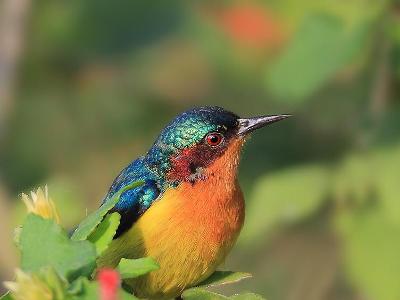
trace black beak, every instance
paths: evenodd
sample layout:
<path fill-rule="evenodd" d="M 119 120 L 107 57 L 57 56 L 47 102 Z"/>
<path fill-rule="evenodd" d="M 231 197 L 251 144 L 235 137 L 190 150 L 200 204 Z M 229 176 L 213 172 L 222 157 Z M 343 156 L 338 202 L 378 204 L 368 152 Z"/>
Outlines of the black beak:
<path fill-rule="evenodd" d="M 262 116 L 250 118 L 239 118 L 238 121 L 239 122 L 238 129 L 238 134 L 241 135 L 245 135 L 257 129 L 268 125 L 282 120 L 287 118 L 291 116 L 292 115 L 284 114 L 282 115 L 274 115 Z"/>

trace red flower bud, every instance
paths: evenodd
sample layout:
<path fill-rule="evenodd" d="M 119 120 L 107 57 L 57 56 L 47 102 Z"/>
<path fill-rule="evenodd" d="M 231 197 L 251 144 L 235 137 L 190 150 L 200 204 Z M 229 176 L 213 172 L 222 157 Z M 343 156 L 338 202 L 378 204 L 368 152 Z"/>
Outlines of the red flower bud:
<path fill-rule="evenodd" d="M 103 269 L 99 271 L 97 278 L 99 282 L 100 286 L 100 300 L 117 300 L 118 290 L 120 286 L 120 277 L 118 272 L 112 269 Z"/>

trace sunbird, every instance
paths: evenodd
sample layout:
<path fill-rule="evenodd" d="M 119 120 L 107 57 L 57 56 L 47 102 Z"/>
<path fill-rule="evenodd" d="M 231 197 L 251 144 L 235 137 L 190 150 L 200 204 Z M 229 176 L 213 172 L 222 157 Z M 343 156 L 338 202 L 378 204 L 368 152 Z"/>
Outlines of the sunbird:
<path fill-rule="evenodd" d="M 220 107 L 200 107 L 183 112 L 164 128 L 147 154 L 133 161 L 116 177 L 103 201 L 103 204 L 127 185 L 141 181 L 141 185 L 123 192 L 111 212 L 118 212 L 121 216 L 120 225 L 109 247 L 98 260 L 99 267 L 116 267 L 122 258 L 132 258 L 151 257 L 160 264 L 160 269 L 128 282 L 135 294 L 140 297 L 154 299 L 168 299 L 178 297 L 186 288 L 194 286 L 209 277 L 223 261 L 235 243 L 244 222 L 245 212 L 244 198 L 237 177 L 240 154 L 246 139 L 254 130 L 287 118 L 290 115 L 271 115 L 248 118 L 243 118 Z"/>

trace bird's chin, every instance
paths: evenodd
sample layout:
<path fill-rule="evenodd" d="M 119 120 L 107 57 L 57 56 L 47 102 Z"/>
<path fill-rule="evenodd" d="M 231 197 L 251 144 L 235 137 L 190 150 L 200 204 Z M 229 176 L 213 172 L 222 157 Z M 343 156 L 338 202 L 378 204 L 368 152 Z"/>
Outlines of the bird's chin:
<path fill-rule="evenodd" d="M 246 143 L 251 137 L 251 134 L 246 134 L 248 135 L 238 135 L 236 138 L 236 140 L 240 143 L 242 143 L 242 145 Z"/>

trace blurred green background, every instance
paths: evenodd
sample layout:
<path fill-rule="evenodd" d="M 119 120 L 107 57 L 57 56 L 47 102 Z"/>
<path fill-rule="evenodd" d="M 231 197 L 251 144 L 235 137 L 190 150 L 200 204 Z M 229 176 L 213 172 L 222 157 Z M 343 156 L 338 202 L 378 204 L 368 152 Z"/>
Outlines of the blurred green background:
<path fill-rule="evenodd" d="M 270 300 L 400 300 L 400 109 L 399 105 L 400 55 L 400 3 L 396 1 L 363 0 L 179 1 L 88 0 L 84 1 L 43 0 L 1 0 L 0 10 L 0 280 L 10 280 L 17 260 L 12 243 L 12 231 L 25 213 L 18 195 L 46 183 L 61 213 L 62 222 L 70 228 L 98 205 L 113 179 L 124 166 L 148 149 L 162 127 L 179 112 L 197 105 L 219 105 L 244 116 L 278 113 L 293 113 L 294 118 L 259 131 L 248 143 L 243 154 L 240 176 L 247 203 L 246 223 L 237 246 L 223 267 L 252 273 L 255 277 L 234 287 L 227 288 L 227 292 L 250 290 L 262 294 Z"/>

